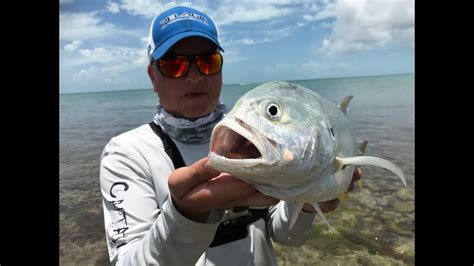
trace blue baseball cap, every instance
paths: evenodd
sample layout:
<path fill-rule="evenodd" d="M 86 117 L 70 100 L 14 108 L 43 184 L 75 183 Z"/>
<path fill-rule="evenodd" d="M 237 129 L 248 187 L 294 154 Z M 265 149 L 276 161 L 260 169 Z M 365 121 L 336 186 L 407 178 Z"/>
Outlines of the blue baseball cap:
<path fill-rule="evenodd" d="M 217 46 L 222 51 L 224 51 L 221 46 L 219 41 L 217 28 L 213 20 L 208 15 L 193 8 L 179 6 L 170 9 L 162 13 L 153 19 L 150 29 L 148 40 L 147 52 L 149 59 L 158 60 L 176 43 L 184 38 L 191 36 L 199 36 L 207 39 Z"/>

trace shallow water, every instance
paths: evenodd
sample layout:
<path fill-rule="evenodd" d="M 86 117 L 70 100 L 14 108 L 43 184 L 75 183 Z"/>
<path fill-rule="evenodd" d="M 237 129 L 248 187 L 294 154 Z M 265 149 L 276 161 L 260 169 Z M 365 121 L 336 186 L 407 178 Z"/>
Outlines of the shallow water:
<path fill-rule="evenodd" d="M 367 166 L 363 168 L 363 184 L 361 189 L 351 192 L 349 200 L 341 202 L 336 210 L 326 215 L 335 230 L 331 232 L 319 218 L 310 239 L 303 247 L 287 247 L 274 243 L 280 265 L 414 265 L 414 259 L 414 105 L 414 75 L 389 76 L 296 81 L 295 82 L 314 90 L 336 104 L 345 96 L 351 94 L 355 96 L 349 107 L 348 114 L 357 139 L 369 141 L 365 154 L 390 160 L 404 170 L 409 185 L 406 189 L 395 175 L 381 168 Z M 60 104 L 60 265 L 108 265 L 99 182 L 99 160 L 102 149 L 111 137 L 150 121 L 154 113 L 158 97 L 150 90 L 61 95 Z M 220 100 L 230 106 L 244 93 L 257 85 L 224 85 Z"/>

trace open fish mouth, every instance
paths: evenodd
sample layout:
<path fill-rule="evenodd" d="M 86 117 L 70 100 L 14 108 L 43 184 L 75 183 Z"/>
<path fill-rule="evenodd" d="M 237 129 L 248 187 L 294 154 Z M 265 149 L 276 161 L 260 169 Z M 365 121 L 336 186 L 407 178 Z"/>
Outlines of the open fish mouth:
<path fill-rule="evenodd" d="M 243 121 L 237 118 L 226 116 L 216 126 L 211 137 L 210 158 L 213 163 L 222 164 L 230 166 L 238 166 L 247 167 L 259 164 L 272 164 L 278 160 L 279 154 L 276 142 L 266 137 L 255 130 Z"/>
<path fill-rule="evenodd" d="M 215 146 L 214 144 L 212 151 L 219 155 L 229 159 L 255 159 L 263 157 L 260 152 L 254 144 L 247 139 L 242 136 L 231 129 L 224 126 L 222 126 L 217 129 L 216 135 L 221 141 L 218 140 L 214 142 Z"/>

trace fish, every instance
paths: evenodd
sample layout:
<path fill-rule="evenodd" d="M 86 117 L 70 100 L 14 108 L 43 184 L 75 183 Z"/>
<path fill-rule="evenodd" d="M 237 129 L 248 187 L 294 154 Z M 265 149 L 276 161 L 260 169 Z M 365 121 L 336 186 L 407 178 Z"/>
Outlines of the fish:
<path fill-rule="evenodd" d="M 251 185 L 264 194 L 282 200 L 296 203 L 295 207 L 290 219 L 290 231 L 305 203 L 311 204 L 325 223 L 332 228 L 319 206 L 319 202 L 332 200 L 346 192 L 351 182 L 355 166 L 375 166 L 384 168 L 399 177 L 406 188 L 407 182 L 402 169 L 391 162 L 382 158 L 364 155 L 368 141 L 357 142 L 347 114 L 348 106 L 354 95 L 347 96 L 337 105 L 324 98 L 314 91 L 295 83 L 280 81 L 272 81 L 260 85 L 252 89 L 239 98 L 229 112 L 215 125 L 211 134 L 209 156 L 210 163 L 216 170 L 227 173 Z"/>

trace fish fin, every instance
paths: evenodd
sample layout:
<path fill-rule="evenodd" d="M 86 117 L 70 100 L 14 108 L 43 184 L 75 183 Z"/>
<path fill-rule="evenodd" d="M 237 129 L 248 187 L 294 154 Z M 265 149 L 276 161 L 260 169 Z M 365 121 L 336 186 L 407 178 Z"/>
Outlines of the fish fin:
<path fill-rule="evenodd" d="M 327 219 L 323 213 L 319 206 L 319 203 L 311 203 L 311 204 L 315 209 L 323 221 L 328 225 L 329 229 L 333 229 L 333 227 L 332 227 Z"/>
<path fill-rule="evenodd" d="M 290 231 L 296 222 L 297 218 L 303 207 L 304 203 L 302 202 L 298 203 L 297 201 L 296 203 L 293 212 L 291 216 L 290 221 L 289 229 Z"/>
<path fill-rule="evenodd" d="M 346 202 L 350 200 L 350 196 L 349 192 L 346 192 L 346 191 L 342 193 L 338 198 L 339 198 L 341 202 Z"/>
<path fill-rule="evenodd" d="M 343 100 L 339 103 L 338 107 L 345 115 L 348 109 L 348 106 L 350 102 L 353 97 L 353 95 L 350 95 L 343 98 Z"/>
<path fill-rule="evenodd" d="M 364 141 L 360 143 L 358 147 L 359 155 L 363 155 L 365 153 L 366 147 L 368 143 L 367 139 L 366 141 L 365 139 Z"/>
<path fill-rule="evenodd" d="M 353 157 L 348 157 L 344 158 L 336 157 L 336 161 L 337 161 L 339 165 L 339 169 L 340 169 L 347 165 L 368 165 L 381 167 L 386 169 L 396 174 L 401 180 L 405 187 L 407 186 L 406 179 L 402 170 L 397 166 L 391 162 L 387 160 L 381 158 L 370 156 L 357 156 Z"/>

